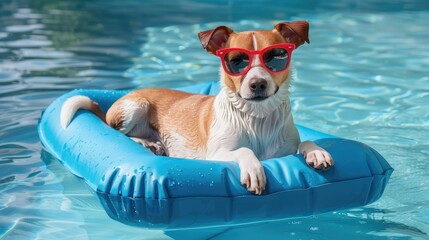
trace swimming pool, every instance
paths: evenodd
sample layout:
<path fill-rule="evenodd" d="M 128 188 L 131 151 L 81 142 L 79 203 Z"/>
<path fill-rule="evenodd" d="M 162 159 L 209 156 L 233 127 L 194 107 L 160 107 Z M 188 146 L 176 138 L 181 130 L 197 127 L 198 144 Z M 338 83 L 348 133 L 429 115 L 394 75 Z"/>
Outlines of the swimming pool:
<path fill-rule="evenodd" d="M 282 4 L 275 1 L 231 1 L 190 0 L 178 2 L 173 6 L 166 1 L 128 1 L 3 0 L 0 5 L 0 135 L 0 238 L 11 239 L 171 239 L 234 239 L 238 237 L 250 239 L 428 239 L 429 229 L 429 110 L 429 52 L 427 24 L 429 20 L 429 3 L 423 0 L 391 1 L 363 1 L 343 0 L 339 2 L 313 1 Z M 304 218 L 254 224 L 168 232 L 130 227 L 110 219 L 86 185 L 64 169 L 60 163 L 41 150 L 36 127 L 41 111 L 56 97 L 74 88 L 128 89 L 153 86 L 176 87 L 211 81 L 218 76 L 218 60 L 203 51 L 196 36 L 198 31 L 225 23 L 237 31 L 258 28 L 270 28 L 279 20 L 310 19 L 310 44 L 299 48 L 293 55 L 299 78 L 292 86 L 293 111 L 296 122 L 331 134 L 364 142 L 379 151 L 395 169 L 385 193 L 379 201 L 366 207 L 335 212 Z"/>

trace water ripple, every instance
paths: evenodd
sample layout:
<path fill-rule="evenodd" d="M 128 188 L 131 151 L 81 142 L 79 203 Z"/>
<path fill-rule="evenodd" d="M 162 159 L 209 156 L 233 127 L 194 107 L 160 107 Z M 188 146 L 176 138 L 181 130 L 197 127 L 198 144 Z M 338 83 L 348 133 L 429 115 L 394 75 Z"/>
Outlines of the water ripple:
<path fill-rule="evenodd" d="M 7 32 L 16 33 L 26 32 L 30 32 L 35 30 L 44 28 L 44 25 L 42 24 L 32 24 L 28 25 L 15 25 L 7 26 L 6 29 Z"/>

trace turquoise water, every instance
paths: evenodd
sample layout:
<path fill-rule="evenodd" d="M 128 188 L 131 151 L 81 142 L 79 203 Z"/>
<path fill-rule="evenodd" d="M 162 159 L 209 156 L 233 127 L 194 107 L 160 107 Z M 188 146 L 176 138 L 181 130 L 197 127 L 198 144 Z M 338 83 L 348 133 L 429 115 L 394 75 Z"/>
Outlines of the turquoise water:
<path fill-rule="evenodd" d="M 277 3 L 273 1 L 206 1 L 188 0 L 171 5 L 165 0 L 152 1 L 16 0 L 0 0 L 0 239 L 280 239 L 429 239 L 429 110 L 429 30 L 429 2 L 424 0 L 390 1 L 361 1 L 345 0 L 338 2 L 311 1 L 299 3 Z M 279 20 L 309 19 L 311 24 L 310 44 L 299 48 L 294 54 L 294 62 L 299 78 L 293 83 L 292 92 L 293 109 L 296 122 L 335 135 L 361 141 L 375 148 L 390 162 L 395 171 L 383 197 L 375 203 L 365 207 L 328 213 L 310 217 L 229 227 L 209 227 L 205 229 L 169 232 L 131 227 L 111 220 L 84 183 L 65 170 L 59 162 L 43 152 L 36 131 L 37 122 L 41 112 L 56 97 L 74 88 L 129 89 L 144 87 L 177 87 L 218 79 L 219 60 L 204 52 L 196 36 L 196 32 L 223 24 L 238 30 L 271 28 Z"/>

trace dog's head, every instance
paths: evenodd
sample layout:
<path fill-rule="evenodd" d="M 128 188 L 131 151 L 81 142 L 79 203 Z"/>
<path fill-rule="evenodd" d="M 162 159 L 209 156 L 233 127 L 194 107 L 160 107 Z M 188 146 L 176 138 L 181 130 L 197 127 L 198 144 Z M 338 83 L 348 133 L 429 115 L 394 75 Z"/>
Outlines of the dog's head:
<path fill-rule="evenodd" d="M 275 25 L 273 30 L 262 30 L 242 32 L 236 33 L 231 29 L 225 26 L 220 26 L 214 29 L 205 31 L 198 34 L 203 47 L 209 52 L 220 57 L 222 65 L 221 74 L 221 82 L 223 87 L 228 91 L 230 99 L 238 109 L 257 117 L 263 117 L 271 112 L 283 102 L 288 100 L 288 92 L 291 72 L 290 65 L 293 50 L 306 42 L 309 43 L 308 33 L 309 29 L 309 25 L 307 21 L 295 21 L 293 22 L 283 22 Z"/>

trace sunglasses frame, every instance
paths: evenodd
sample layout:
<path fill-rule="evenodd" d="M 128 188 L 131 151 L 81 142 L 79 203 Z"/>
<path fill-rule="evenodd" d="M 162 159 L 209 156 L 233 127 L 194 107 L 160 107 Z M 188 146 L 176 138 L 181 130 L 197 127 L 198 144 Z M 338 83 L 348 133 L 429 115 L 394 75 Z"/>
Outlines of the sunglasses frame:
<path fill-rule="evenodd" d="M 261 63 L 261 66 L 269 72 L 273 74 L 282 73 L 280 72 L 286 71 L 289 67 L 292 56 L 292 52 L 296 48 L 295 44 L 287 43 L 277 44 L 271 45 L 260 50 L 249 50 L 241 48 L 226 48 L 220 49 L 216 51 L 216 56 L 221 57 L 222 66 L 225 72 L 232 76 L 240 76 L 244 75 L 249 71 L 252 66 L 253 58 L 257 54 Z M 285 68 L 279 71 L 273 71 L 268 68 L 265 63 L 263 59 L 264 53 L 275 48 L 282 48 L 286 50 L 288 54 L 288 61 Z M 245 70 L 237 74 L 232 74 L 228 69 L 225 62 L 225 56 L 232 51 L 239 51 L 244 53 L 249 56 L 249 63 Z"/>

